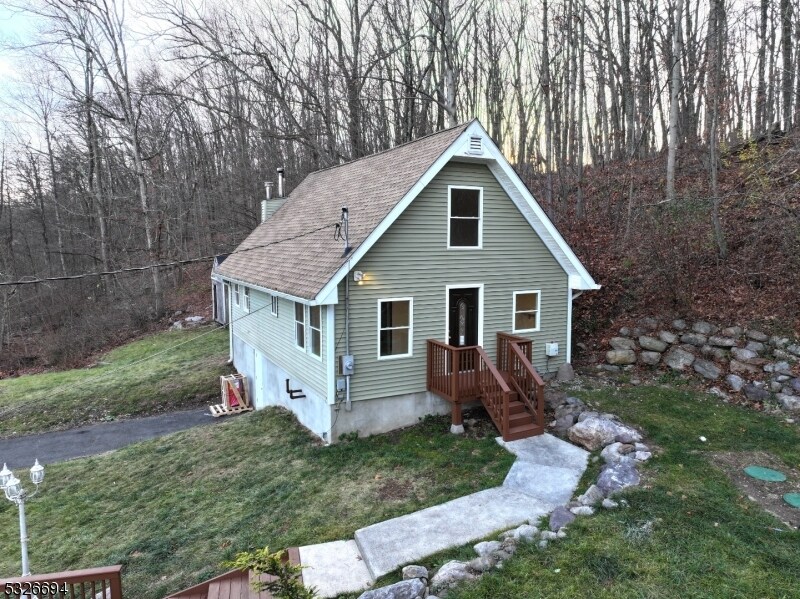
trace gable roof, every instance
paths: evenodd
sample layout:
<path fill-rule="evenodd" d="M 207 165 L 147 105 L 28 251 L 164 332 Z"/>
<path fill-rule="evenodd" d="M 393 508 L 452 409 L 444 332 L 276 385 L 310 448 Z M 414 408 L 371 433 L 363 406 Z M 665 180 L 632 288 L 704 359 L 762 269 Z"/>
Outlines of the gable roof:
<path fill-rule="evenodd" d="M 281 295 L 314 303 L 337 303 L 337 285 L 352 267 L 373 245 L 417 195 L 452 157 L 469 155 L 469 138 L 477 135 L 481 137 L 491 163 L 489 168 L 548 248 L 570 277 L 570 287 L 577 289 L 594 289 L 599 288 L 549 220 L 478 121 L 474 120 L 364 158 L 311 173 L 296 187 L 282 206 L 264 223 L 260 224 L 218 268 L 218 274 L 224 278 L 248 284 Z M 347 206 L 350 214 L 349 237 L 352 250 L 345 257 L 342 242 L 333 239 L 333 225 L 340 220 L 341 208 Z"/>

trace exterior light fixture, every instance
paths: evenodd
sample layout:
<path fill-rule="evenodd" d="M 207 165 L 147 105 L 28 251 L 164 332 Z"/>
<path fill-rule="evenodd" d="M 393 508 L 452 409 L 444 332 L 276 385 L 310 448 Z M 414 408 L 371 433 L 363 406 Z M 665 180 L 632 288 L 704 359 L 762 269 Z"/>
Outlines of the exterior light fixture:
<path fill-rule="evenodd" d="M 363 282 L 365 278 L 363 271 L 354 271 L 353 276 L 353 280 L 359 284 Z"/>
<path fill-rule="evenodd" d="M 28 544 L 27 528 L 25 510 L 25 503 L 37 493 L 40 485 L 44 479 L 45 473 L 44 468 L 37 459 L 30 471 L 30 479 L 36 488 L 32 493 L 28 493 L 23 487 L 21 482 L 5 464 L 0 472 L 0 485 L 7 499 L 18 506 L 19 514 L 20 540 L 22 563 L 22 576 L 30 576 L 27 542 Z"/>

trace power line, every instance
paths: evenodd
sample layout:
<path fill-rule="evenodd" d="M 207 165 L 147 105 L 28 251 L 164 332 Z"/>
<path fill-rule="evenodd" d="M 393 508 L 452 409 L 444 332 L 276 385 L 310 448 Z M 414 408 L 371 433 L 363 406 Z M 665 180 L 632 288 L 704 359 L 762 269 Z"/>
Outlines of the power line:
<path fill-rule="evenodd" d="M 142 266 L 124 268 L 115 270 L 49 277 L 11 281 L 0 281 L 0 286 L 14 286 L 36 284 L 59 281 L 74 280 L 92 277 L 99 277 L 132 272 L 139 272 L 157 268 L 165 268 L 213 260 L 217 256 L 212 255 Z M 228 255 L 237 254 L 268 247 L 307 236 L 336 225 L 337 223 L 330 223 L 294 236 L 271 242 L 234 251 Z"/>

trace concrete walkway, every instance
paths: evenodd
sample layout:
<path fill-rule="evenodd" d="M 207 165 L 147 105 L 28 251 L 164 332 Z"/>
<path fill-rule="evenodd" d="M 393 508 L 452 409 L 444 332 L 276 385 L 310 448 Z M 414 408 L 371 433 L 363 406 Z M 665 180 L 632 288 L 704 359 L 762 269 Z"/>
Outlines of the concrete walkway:
<path fill-rule="evenodd" d="M 375 524 L 356 531 L 354 541 L 338 541 L 299 548 L 305 584 L 316 587 L 319 597 L 329 598 L 365 590 L 378 578 L 400 567 L 447 549 L 467 544 L 530 521 L 534 522 L 570 500 L 587 465 L 588 452 L 550 435 L 544 435 L 505 443 L 499 437 L 497 442 L 517 457 L 502 486 L 485 490 L 410 514 Z"/>
<path fill-rule="evenodd" d="M 44 465 L 104 453 L 130 444 L 198 426 L 217 423 L 224 419 L 212 417 L 206 407 L 188 411 L 172 412 L 159 415 L 90 425 L 70 430 L 0 439 L 0 468 L 3 462 L 7 463 L 9 468 L 31 468 L 36 457 Z"/>

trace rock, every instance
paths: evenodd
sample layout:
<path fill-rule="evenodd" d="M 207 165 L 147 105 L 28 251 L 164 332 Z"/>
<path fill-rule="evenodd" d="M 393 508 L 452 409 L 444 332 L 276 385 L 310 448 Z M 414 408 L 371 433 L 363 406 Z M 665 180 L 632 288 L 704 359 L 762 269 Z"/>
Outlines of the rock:
<path fill-rule="evenodd" d="M 659 321 L 657 319 L 650 317 L 645 317 L 639 321 L 639 326 L 644 329 L 649 331 L 653 331 L 657 329 L 659 325 Z"/>
<path fill-rule="evenodd" d="M 763 388 L 751 383 L 744 386 L 743 390 L 748 400 L 753 401 L 765 401 L 769 399 L 770 395 L 769 391 Z"/>
<path fill-rule="evenodd" d="M 726 348 L 731 348 L 736 346 L 736 340 L 732 338 L 720 336 L 711 336 L 708 340 L 708 344 L 712 346 Z"/>
<path fill-rule="evenodd" d="M 543 531 L 541 534 L 541 538 L 548 541 L 557 539 L 557 532 L 551 531 Z"/>
<path fill-rule="evenodd" d="M 661 359 L 661 353 L 652 351 L 642 351 L 639 355 L 639 362 L 642 364 L 652 366 L 657 365 Z"/>
<path fill-rule="evenodd" d="M 698 321 L 693 324 L 692 329 L 693 332 L 706 336 L 714 333 L 719 329 L 714 325 L 704 321 Z"/>
<path fill-rule="evenodd" d="M 555 420 L 553 424 L 551 425 L 554 430 L 559 433 L 566 433 L 570 427 L 571 427 L 575 424 L 577 415 L 573 413 L 568 413 L 570 414 L 565 414 Z"/>
<path fill-rule="evenodd" d="M 675 344 L 678 340 L 678 336 L 671 332 L 662 330 L 658 334 L 659 339 L 664 342 L 670 344 Z"/>
<path fill-rule="evenodd" d="M 427 594 L 427 588 L 425 582 L 419 578 L 406 580 L 384 587 L 367 591 L 361 594 L 357 599 L 424 599 Z"/>
<path fill-rule="evenodd" d="M 600 364 L 596 366 L 600 370 L 613 373 L 619 373 L 622 369 L 618 366 L 607 364 Z"/>
<path fill-rule="evenodd" d="M 609 340 L 609 344 L 613 350 L 635 350 L 636 348 L 635 342 L 631 339 L 620 337 L 614 337 Z"/>
<path fill-rule="evenodd" d="M 787 347 L 786 346 L 786 351 L 787 351 L 795 356 L 800 357 L 800 344 L 794 344 Z"/>
<path fill-rule="evenodd" d="M 577 516 L 590 516 L 594 514 L 594 509 L 589 506 L 578 506 L 570 509 L 571 512 Z"/>
<path fill-rule="evenodd" d="M 681 331 L 686 330 L 688 326 L 685 320 L 681 319 L 677 319 L 672 321 L 672 327 L 677 330 Z"/>
<path fill-rule="evenodd" d="M 479 543 L 475 544 L 473 548 L 477 555 L 482 557 L 490 554 L 500 549 L 502 544 L 498 541 L 484 541 Z"/>
<path fill-rule="evenodd" d="M 547 387 L 546 386 L 544 393 L 544 398 L 547 406 L 551 409 L 556 409 L 560 405 L 565 402 L 567 397 L 566 393 Z"/>
<path fill-rule="evenodd" d="M 659 339 L 649 336 L 640 336 L 639 339 L 639 343 L 642 349 L 650 351 L 657 352 L 661 353 L 667 349 L 668 345 L 667 343 Z"/>
<path fill-rule="evenodd" d="M 700 347 L 706 344 L 708 339 L 706 335 L 695 333 L 685 333 L 680 337 L 681 343 L 688 344 L 693 346 Z"/>
<path fill-rule="evenodd" d="M 590 451 L 594 451 L 603 447 L 613 442 L 621 435 L 629 435 L 633 440 L 633 442 L 642 440 L 638 432 L 631 428 L 607 418 L 593 416 L 575 424 L 569 431 L 568 435 L 570 440 L 581 445 Z"/>
<path fill-rule="evenodd" d="M 674 347 L 664 355 L 664 363 L 671 368 L 675 370 L 681 370 L 691 365 L 695 359 L 694 355 L 678 347 Z"/>
<path fill-rule="evenodd" d="M 701 352 L 703 355 L 711 357 L 720 361 L 726 360 L 728 356 L 726 350 L 720 348 L 709 345 L 705 345 L 701 348 Z"/>
<path fill-rule="evenodd" d="M 748 330 L 746 333 L 746 337 L 751 340 L 763 343 L 768 341 L 769 337 L 764 333 L 760 331 L 756 330 Z"/>
<path fill-rule="evenodd" d="M 408 580 L 412 579 L 421 578 L 425 579 L 427 582 L 428 576 L 428 570 L 424 566 L 416 565 L 407 565 L 402 570 L 402 576 L 404 580 Z"/>
<path fill-rule="evenodd" d="M 754 365 L 741 362 L 737 360 L 731 360 L 729 365 L 730 373 L 749 374 L 758 374 L 762 371 L 758 367 Z"/>
<path fill-rule="evenodd" d="M 681 345 L 675 345 L 681 349 L 694 355 L 696 355 L 699 349 L 699 348 L 693 345 L 684 343 L 679 344 Z"/>
<path fill-rule="evenodd" d="M 746 345 L 744 349 L 754 352 L 758 354 L 765 350 L 765 344 L 755 341 L 749 341 Z"/>
<path fill-rule="evenodd" d="M 585 493 L 578 497 L 578 500 L 581 505 L 587 506 L 591 506 L 595 505 L 604 499 L 604 495 L 600 489 L 594 484 L 592 484 Z"/>
<path fill-rule="evenodd" d="M 800 397 L 793 396 L 781 393 L 776 395 L 777 400 L 783 409 L 794 412 L 796 411 L 800 411 Z"/>
<path fill-rule="evenodd" d="M 611 350 L 606 353 L 606 360 L 609 364 L 616 365 L 634 364 L 636 360 L 636 353 L 632 350 Z"/>
<path fill-rule="evenodd" d="M 636 451 L 634 455 L 635 460 L 639 462 L 643 462 L 647 461 L 652 457 L 652 453 L 647 451 Z"/>
<path fill-rule="evenodd" d="M 204 321 L 204 317 L 202 316 L 191 316 L 184 318 L 184 322 L 191 324 L 198 324 Z"/>
<path fill-rule="evenodd" d="M 731 349 L 731 353 L 737 360 L 744 361 L 755 358 L 758 356 L 757 352 L 743 348 L 734 347 Z"/>
<path fill-rule="evenodd" d="M 778 336 L 773 336 L 768 339 L 770 344 L 777 348 L 782 348 L 786 346 L 789 342 L 789 338 L 782 338 Z"/>
<path fill-rule="evenodd" d="M 724 378 L 728 386 L 732 391 L 737 392 L 741 391 L 744 384 L 744 379 L 736 374 L 729 374 Z"/>
<path fill-rule="evenodd" d="M 536 537 L 539 533 L 539 529 L 535 526 L 528 524 L 523 524 L 513 531 L 513 536 L 511 538 L 526 542 L 532 542 Z"/>
<path fill-rule="evenodd" d="M 184 328 L 182 323 L 180 321 L 176 321 L 170 326 L 171 330 L 181 330 Z"/>
<path fill-rule="evenodd" d="M 621 451 L 624 445 L 622 442 L 615 442 L 605 447 L 601 452 L 601 456 L 606 463 L 614 463 L 626 460 L 632 462 L 632 458 L 627 455 L 631 452 L 629 451 L 625 452 Z"/>
<path fill-rule="evenodd" d="M 603 508 L 608 509 L 616 509 L 619 505 L 617 502 L 609 498 L 607 498 L 603 500 L 602 504 L 601 504 Z"/>
<path fill-rule="evenodd" d="M 726 337 L 730 337 L 737 338 L 741 336 L 743 332 L 742 328 L 738 326 L 733 326 L 722 329 L 721 334 Z"/>
<path fill-rule="evenodd" d="M 601 413 L 594 411 L 585 411 L 580 414 L 577 420 L 577 422 L 581 422 L 591 417 L 599 417 Z"/>
<path fill-rule="evenodd" d="M 709 389 L 709 393 L 717 396 L 726 401 L 730 400 L 730 396 L 724 391 L 718 387 L 714 386 Z"/>
<path fill-rule="evenodd" d="M 629 327 L 621 327 L 618 332 L 620 336 L 625 337 L 630 337 L 631 333 L 631 331 Z"/>
<path fill-rule="evenodd" d="M 791 384 L 789 385 L 796 393 L 800 393 L 800 377 L 792 380 Z"/>
<path fill-rule="evenodd" d="M 497 565 L 499 559 L 491 556 L 484 556 L 475 558 L 467 563 L 467 567 L 471 570 L 481 573 L 489 571 Z"/>
<path fill-rule="evenodd" d="M 791 368 L 788 362 L 783 361 L 772 364 L 765 364 L 763 368 L 765 372 L 770 372 L 787 375 L 791 375 Z"/>
<path fill-rule="evenodd" d="M 631 332 L 631 336 L 635 338 L 637 338 L 645 333 L 645 331 L 640 327 L 635 327 Z"/>
<path fill-rule="evenodd" d="M 712 380 L 718 379 L 721 373 L 721 369 L 712 362 L 700 359 L 696 359 L 693 364 L 693 370 L 705 378 Z"/>
<path fill-rule="evenodd" d="M 570 512 L 565 506 L 559 506 L 550 514 L 549 523 L 549 527 L 551 531 L 556 531 L 572 523 L 575 519 L 575 515 Z"/>
<path fill-rule="evenodd" d="M 438 593 L 439 591 L 448 589 L 463 581 L 474 580 L 476 577 L 469 569 L 466 563 L 456 560 L 452 560 L 442 565 L 431 580 L 431 589 L 434 593 Z"/>
<path fill-rule="evenodd" d="M 769 388 L 771 392 L 777 393 L 781 391 L 783 386 L 779 381 L 771 381 L 769 384 Z"/>
<path fill-rule="evenodd" d="M 615 441 L 625 444 L 631 444 L 641 440 L 641 435 L 636 431 L 625 426 L 626 430 L 622 431 L 615 436 Z"/>
<path fill-rule="evenodd" d="M 781 360 L 787 360 L 796 361 L 797 357 L 790 353 L 781 349 L 774 349 L 772 354 L 776 359 Z"/>
<path fill-rule="evenodd" d="M 560 539 L 566 538 L 567 534 L 565 530 L 564 529 L 560 529 L 556 534 L 557 538 Z"/>
<path fill-rule="evenodd" d="M 539 549 L 546 549 L 548 545 L 548 541 L 546 540 L 540 540 L 538 544 Z"/>
<path fill-rule="evenodd" d="M 638 485 L 640 482 L 640 476 L 635 466 L 627 463 L 620 462 L 615 464 L 608 464 L 602 469 L 597 481 L 598 487 L 608 496 L 613 494 L 625 488 Z"/>
<path fill-rule="evenodd" d="M 574 370 L 571 363 L 567 362 L 560 365 L 557 371 L 556 378 L 557 382 L 569 382 L 575 379 L 575 375 Z"/>

